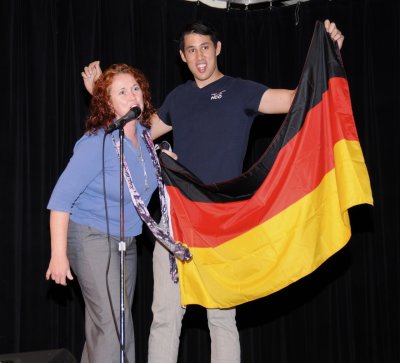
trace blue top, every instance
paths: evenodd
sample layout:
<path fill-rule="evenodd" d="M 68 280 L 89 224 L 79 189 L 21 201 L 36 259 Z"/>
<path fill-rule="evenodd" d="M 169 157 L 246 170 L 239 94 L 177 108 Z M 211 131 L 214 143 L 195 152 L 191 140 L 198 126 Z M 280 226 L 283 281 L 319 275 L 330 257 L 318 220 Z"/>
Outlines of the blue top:
<path fill-rule="evenodd" d="M 263 94 L 268 88 L 264 85 L 252 81 L 225 76 L 203 88 L 198 88 L 194 81 L 189 81 L 177 87 L 170 92 L 159 111 L 159 118 L 173 127 L 173 141 L 174 151 L 178 156 L 178 161 L 191 171 L 205 183 L 221 182 L 241 175 L 250 131 L 253 120 L 259 114 L 258 109 Z"/>
<path fill-rule="evenodd" d="M 71 220 L 77 223 L 93 227 L 103 232 L 107 232 L 103 185 L 102 154 L 104 130 L 100 129 L 96 135 L 85 134 L 75 144 L 73 154 L 67 166 L 59 178 L 53 191 L 47 207 L 51 210 L 69 212 Z M 120 164 L 118 156 L 111 139 L 111 134 L 107 134 L 105 142 L 105 179 L 110 235 L 120 236 Z M 149 152 L 142 137 L 143 126 L 137 123 L 137 130 L 140 147 L 145 163 L 144 163 L 148 178 L 149 188 L 145 191 L 143 166 L 138 157 L 140 149 L 136 150 L 130 140 L 124 139 L 124 154 L 135 186 L 147 206 L 157 184 L 155 172 Z M 127 185 L 124 179 L 124 233 L 126 237 L 139 235 L 142 231 L 142 221 L 137 213 L 132 201 Z M 112 134 L 117 142 L 119 141 L 119 131 L 115 130 Z"/>

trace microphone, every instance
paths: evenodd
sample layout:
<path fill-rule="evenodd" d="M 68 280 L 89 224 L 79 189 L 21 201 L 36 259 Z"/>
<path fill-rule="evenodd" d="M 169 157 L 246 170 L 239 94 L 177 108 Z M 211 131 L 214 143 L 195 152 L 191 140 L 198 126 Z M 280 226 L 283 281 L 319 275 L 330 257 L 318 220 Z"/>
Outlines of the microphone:
<path fill-rule="evenodd" d="M 130 109 L 128 113 L 116 121 L 107 128 L 105 132 L 106 134 L 112 132 L 117 129 L 120 129 L 125 126 L 126 123 L 134 119 L 136 119 L 140 116 L 141 112 L 141 111 L 140 107 L 136 106 L 135 106 Z"/>

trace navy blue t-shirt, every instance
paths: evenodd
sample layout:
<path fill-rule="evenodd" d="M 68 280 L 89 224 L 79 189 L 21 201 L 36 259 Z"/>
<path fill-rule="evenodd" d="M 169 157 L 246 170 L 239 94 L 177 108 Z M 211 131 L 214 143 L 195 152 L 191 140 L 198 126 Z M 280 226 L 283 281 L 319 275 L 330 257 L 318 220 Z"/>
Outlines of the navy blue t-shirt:
<path fill-rule="evenodd" d="M 233 178 L 241 174 L 251 126 L 254 119 L 258 114 L 258 108 L 263 94 L 268 88 L 261 84 L 252 81 L 225 76 L 203 88 L 198 88 L 194 81 L 189 81 L 175 88 L 167 97 L 159 111 L 159 117 L 165 123 L 173 127 L 173 139 L 174 151 L 178 156 L 178 161 L 192 172 L 205 183 L 219 182 Z"/>

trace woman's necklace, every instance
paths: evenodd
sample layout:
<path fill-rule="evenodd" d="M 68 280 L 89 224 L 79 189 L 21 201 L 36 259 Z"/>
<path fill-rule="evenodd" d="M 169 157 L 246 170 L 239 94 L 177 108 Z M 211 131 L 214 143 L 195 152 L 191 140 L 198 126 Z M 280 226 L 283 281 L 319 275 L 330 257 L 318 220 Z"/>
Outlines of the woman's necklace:
<path fill-rule="evenodd" d="M 129 131 L 125 132 L 125 136 L 130 142 L 130 144 L 136 152 L 138 158 L 140 162 L 142 168 L 144 179 L 144 191 L 147 191 L 149 188 L 148 174 L 147 173 L 146 166 L 141 147 L 140 137 L 142 138 L 144 143 L 144 136 L 139 134 L 137 123 L 135 122 L 133 126 L 132 124 L 132 129 L 130 129 L 129 133 L 131 132 L 133 133 L 132 137 L 127 137 L 128 132 Z M 134 142 L 135 138 L 137 142 L 137 148 L 135 148 L 135 144 Z"/>
<path fill-rule="evenodd" d="M 145 162 L 142 152 L 141 145 L 139 138 L 138 139 L 138 157 L 142 166 L 144 178 L 144 188 L 146 192 L 149 189 L 148 178 Z M 143 138 L 142 134 L 141 137 Z"/>

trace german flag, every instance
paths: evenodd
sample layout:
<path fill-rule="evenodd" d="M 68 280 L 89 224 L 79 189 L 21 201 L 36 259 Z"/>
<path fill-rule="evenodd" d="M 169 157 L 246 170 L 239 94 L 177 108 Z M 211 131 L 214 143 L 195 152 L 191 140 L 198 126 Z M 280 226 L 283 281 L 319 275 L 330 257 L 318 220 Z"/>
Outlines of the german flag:
<path fill-rule="evenodd" d="M 268 148 L 256 164 L 237 178 L 224 183 L 204 185 L 189 171 L 166 155 L 161 156 L 162 172 L 170 200 L 170 222 L 175 240 L 189 247 L 194 259 L 188 262 L 178 262 L 182 305 L 197 304 L 209 308 L 228 308 L 272 294 L 311 273 L 349 241 L 352 232 L 347 209 L 360 204 L 373 204 L 369 178 L 353 117 L 348 84 L 337 46 L 331 40 L 321 22 L 317 22 L 311 44 L 293 104 L 279 131 Z"/>

